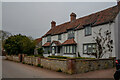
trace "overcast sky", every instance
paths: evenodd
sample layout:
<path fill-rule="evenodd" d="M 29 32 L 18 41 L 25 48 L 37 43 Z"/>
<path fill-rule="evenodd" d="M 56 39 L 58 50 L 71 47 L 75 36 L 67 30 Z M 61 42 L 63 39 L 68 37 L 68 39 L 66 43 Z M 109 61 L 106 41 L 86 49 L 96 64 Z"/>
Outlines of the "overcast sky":
<path fill-rule="evenodd" d="M 94 13 L 99 11 L 113 6 L 117 4 L 114 2 L 70 2 L 72 3 L 64 2 L 57 2 L 59 3 L 53 2 L 3 2 L 2 5 L 2 24 L 3 30 L 7 31 L 13 34 L 23 34 L 28 36 L 32 36 L 34 38 L 38 38 L 45 34 L 51 27 L 51 22 L 52 20 L 56 21 L 57 25 L 65 22 L 70 21 L 70 15 L 72 12 L 76 13 L 78 19 L 79 18 L 83 16 L 90 15 L 88 14 Z"/>

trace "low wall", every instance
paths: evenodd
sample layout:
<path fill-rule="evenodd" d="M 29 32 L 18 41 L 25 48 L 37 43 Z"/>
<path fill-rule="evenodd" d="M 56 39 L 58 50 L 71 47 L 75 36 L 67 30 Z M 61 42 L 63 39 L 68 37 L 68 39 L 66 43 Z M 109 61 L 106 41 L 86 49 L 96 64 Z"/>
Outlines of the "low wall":
<path fill-rule="evenodd" d="M 24 56 L 24 58 L 22 62 L 24 62 L 26 64 L 37 66 L 38 66 L 38 64 L 44 68 L 45 68 L 57 71 L 61 71 L 65 73 L 74 74 L 79 73 L 83 73 L 91 71 L 105 69 L 114 67 L 114 63 L 115 59 L 109 58 L 111 59 L 98 59 L 100 60 L 96 59 L 91 59 L 87 60 L 87 59 L 82 60 L 78 59 L 61 59 L 45 58 L 36 57 L 28 56 Z M 7 56 L 7 59 L 10 60 L 17 61 L 21 61 L 18 59 L 21 59 L 17 56 Z"/>
<path fill-rule="evenodd" d="M 19 62 L 20 60 L 18 56 L 13 56 L 13 61 Z"/>
<path fill-rule="evenodd" d="M 26 64 L 28 64 L 36 66 L 39 64 L 38 61 L 39 60 L 38 57 L 36 57 L 26 56 L 25 58 L 24 56 L 24 61 L 22 61 Z"/>
<path fill-rule="evenodd" d="M 96 59 L 92 60 L 76 60 L 75 67 L 75 73 L 83 73 L 91 71 L 103 69 L 112 68 L 114 65 L 114 60 L 112 59 L 101 59 L 97 60 L 99 59 Z"/>
<path fill-rule="evenodd" d="M 6 55 L 6 59 L 14 61 L 19 62 L 20 60 L 18 56 L 13 55 L 9 56 L 11 55 Z"/>
<path fill-rule="evenodd" d="M 57 71 L 61 70 L 61 71 L 66 73 L 67 71 L 67 60 L 65 59 L 54 59 L 42 58 L 41 61 L 41 67 L 42 65 L 45 69 L 46 68 Z"/>

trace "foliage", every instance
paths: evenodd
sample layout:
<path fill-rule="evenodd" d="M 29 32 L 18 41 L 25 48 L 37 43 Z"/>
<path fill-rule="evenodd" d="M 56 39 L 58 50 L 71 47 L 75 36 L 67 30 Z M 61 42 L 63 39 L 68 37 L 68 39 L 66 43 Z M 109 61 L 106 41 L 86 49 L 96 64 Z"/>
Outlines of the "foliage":
<path fill-rule="evenodd" d="M 40 57 L 44 55 L 42 54 L 37 54 L 39 55 L 33 55 L 36 57 Z"/>
<path fill-rule="evenodd" d="M 12 35 L 12 34 L 6 31 L 0 30 L 0 49 L 1 50 L 1 47 L 2 49 L 5 41 L 5 39 L 6 39 Z M 4 55 L 5 55 L 5 53 L 3 54 L 3 53 L 2 51 L 2 55 Z M 1 51 L 0 51 L 0 52 L 1 52 Z"/>
<path fill-rule="evenodd" d="M 39 64 L 36 66 L 39 67 L 43 68 L 44 67 Z"/>
<path fill-rule="evenodd" d="M 6 39 L 12 35 L 12 34 L 6 31 L 0 30 L 0 39 L 2 39 L 2 42 Z"/>
<path fill-rule="evenodd" d="M 25 62 L 21 62 L 24 64 L 25 64 Z"/>
<path fill-rule="evenodd" d="M 62 70 L 60 69 L 58 69 L 57 72 L 62 72 Z"/>
<path fill-rule="evenodd" d="M 48 49 L 48 54 L 50 54 L 50 51 Z"/>
<path fill-rule="evenodd" d="M 28 54 L 33 54 L 34 52 L 35 45 L 34 41 L 29 39 L 27 36 L 24 36 L 20 34 L 18 35 L 10 36 L 9 38 L 5 40 L 4 48 L 7 53 L 11 55 L 11 54 L 18 55 L 19 53 L 23 54 L 21 53 Z"/>
<path fill-rule="evenodd" d="M 43 54 L 44 51 L 43 48 L 39 48 L 37 49 L 38 53 L 39 54 Z"/>
<path fill-rule="evenodd" d="M 97 59 L 98 58 L 102 58 L 104 54 L 108 53 L 112 53 L 113 45 L 112 47 L 113 41 L 111 38 L 111 32 L 108 30 L 104 32 L 104 34 L 103 36 L 101 32 L 102 28 L 100 28 L 98 33 L 94 32 L 96 35 L 96 37 L 93 37 L 95 42 L 96 42 L 96 46 L 97 44 L 96 49 L 97 55 L 95 55 Z"/>
<path fill-rule="evenodd" d="M 75 59 L 95 59 L 95 58 L 83 57 L 75 57 Z"/>
<path fill-rule="evenodd" d="M 42 65 L 38 64 L 37 67 L 40 67 Z"/>
<path fill-rule="evenodd" d="M 58 56 L 49 56 L 47 57 L 52 58 L 63 59 L 69 59 L 70 57 Z M 96 59 L 94 58 L 82 57 L 74 57 L 72 58 L 70 59 Z"/>
<path fill-rule="evenodd" d="M 63 59 L 67 59 L 69 57 L 59 56 L 47 56 L 50 58 L 54 58 Z"/>

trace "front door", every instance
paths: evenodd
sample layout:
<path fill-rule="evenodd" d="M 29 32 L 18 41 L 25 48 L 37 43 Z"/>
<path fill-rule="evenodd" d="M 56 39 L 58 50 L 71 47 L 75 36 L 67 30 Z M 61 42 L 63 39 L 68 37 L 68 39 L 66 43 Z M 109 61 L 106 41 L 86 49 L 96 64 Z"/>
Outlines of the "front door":
<path fill-rule="evenodd" d="M 55 54 L 55 47 L 52 47 L 52 53 Z"/>

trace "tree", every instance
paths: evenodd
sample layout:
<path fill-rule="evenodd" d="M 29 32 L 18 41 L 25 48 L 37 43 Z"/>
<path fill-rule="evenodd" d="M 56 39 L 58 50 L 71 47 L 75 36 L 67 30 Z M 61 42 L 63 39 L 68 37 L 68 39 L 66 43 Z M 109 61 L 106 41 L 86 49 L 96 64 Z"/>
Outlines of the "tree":
<path fill-rule="evenodd" d="M 94 32 L 96 35 L 96 37 L 93 37 L 95 42 L 96 42 L 96 54 L 97 52 L 96 56 L 95 54 L 96 58 L 102 58 L 104 54 L 109 53 L 111 54 L 113 49 L 113 45 L 111 44 L 113 44 L 113 40 L 111 38 L 111 32 L 108 30 L 104 32 L 104 34 L 103 36 L 101 32 L 102 28 L 100 28 L 98 33 Z"/>
<path fill-rule="evenodd" d="M 43 54 L 44 51 L 43 48 L 38 48 L 37 51 L 38 49 L 38 54 Z"/>
<path fill-rule="evenodd" d="M 35 45 L 34 40 L 31 40 L 26 36 L 20 34 L 18 35 L 10 36 L 9 38 L 5 40 L 4 48 L 7 53 L 11 55 L 11 54 L 18 55 L 19 53 L 23 54 L 21 53 L 28 54 L 33 54 L 34 52 Z"/>
<path fill-rule="evenodd" d="M 12 34 L 6 31 L 0 30 L 0 38 L 2 41 L 2 42 L 6 39 L 12 35 Z"/>
<path fill-rule="evenodd" d="M 5 55 L 4 48 L 3 47 L 5 40 L 6 39 L 12 35 L 12 34 L 6 31 L 0 30 L 0 54 Z"/>

